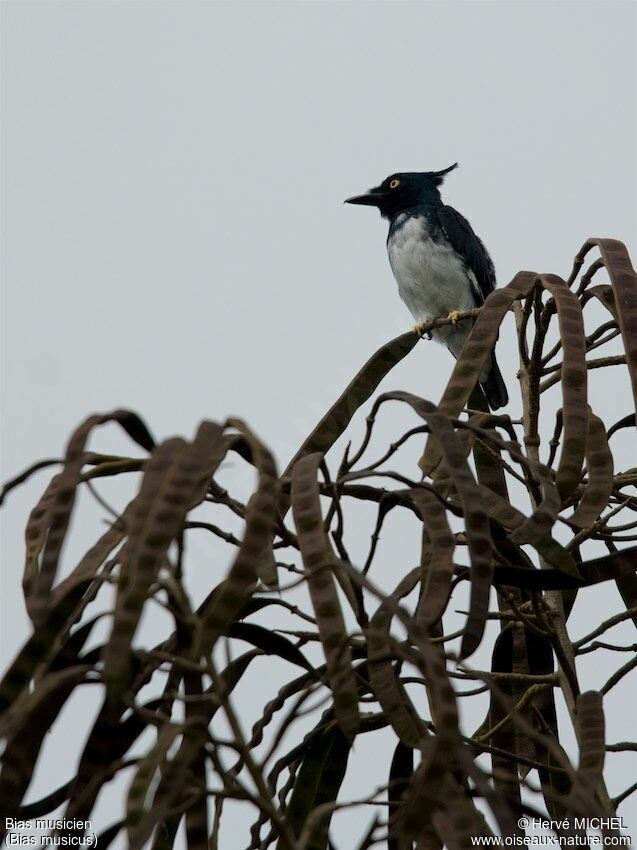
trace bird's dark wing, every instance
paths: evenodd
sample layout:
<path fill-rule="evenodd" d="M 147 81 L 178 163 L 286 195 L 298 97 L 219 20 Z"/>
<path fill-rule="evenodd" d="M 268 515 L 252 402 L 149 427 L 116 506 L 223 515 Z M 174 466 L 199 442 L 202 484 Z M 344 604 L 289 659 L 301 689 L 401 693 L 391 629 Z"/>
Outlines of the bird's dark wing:
<path fill-rule="evenodd" d="M 480 290 L 474 293 L 480 305 L 487 297 L 494 289 L 496 284 L 495 270 L 491 259 L 484 245 L 474 232 L 469 223 L 462 215 L 450 206 L 440 206 L 436 211 L 440 225 L 447 239 L 454 249 L 464 260 L 467 266 L 473 272 Z"/>

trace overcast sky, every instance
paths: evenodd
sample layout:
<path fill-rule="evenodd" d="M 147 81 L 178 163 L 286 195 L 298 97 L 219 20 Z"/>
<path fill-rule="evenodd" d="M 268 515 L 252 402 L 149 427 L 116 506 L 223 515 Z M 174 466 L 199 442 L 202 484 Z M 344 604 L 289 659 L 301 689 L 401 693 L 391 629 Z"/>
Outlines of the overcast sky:
<path fill-rule="evenodd" d="M 89 413 L 127 405 L 142 414 L 156 435 L 192 434 L 199 420 L 241 414 L 274 450 L 281 467 L 374 348 L 412 324 L 398 296 L 385 253 L 386 225 L 374 210 L 343 206 L 342 199 L 374 185 L 393 171 L 442 169 L 457 160 L 461 167 L 447 179 L 442 196 L 466 215 L 494 257 L 501 285 L 521 268 L 567 274 L 574 254 L 589 235 L 622 238 L 636 257 L 637 117 L 636 4 L 627 2 L 218 3 L 210 2 L 3 2 L 2 7 L 2 478 L 7 479 L 38 458 L 61 455 L 70 430 Z M 2 569 L 2 654 L 6 663 L 29 632 L 20 592 L 25 517 L 47 481 L 45 473 L 11 496 L 4 514 Z M 444 348 L 424 343 L 384 381 L 383 389 L 405 389 L 437 402 L 453 364 Z M 628 384 L 618 370 L 594 384 L 596 409 L 608 424 L 630 411 Z M 613 716 L 612 740 L 633 736 L 629 721 L 636 700 L 633 686 Z M 502 333 L 499 358 L 508 384 L 514 388 L 517 356 L 510 327 Z M 616 755 L 613 794 L 630 783 L 636 764 Z M 90 443 L 97 450 L 131 451 L 109 427 Z M 81 529 L 67 554 L 82 551 L 92 538 Z M 578 615 L 584 625 L 591 619 L 590 597 L 583 593 Z M 613 589 L 604 590 L 605 595 L 610 612 L 618 604 Z M 29 796 L 52 788 L 50 773 Z"/>

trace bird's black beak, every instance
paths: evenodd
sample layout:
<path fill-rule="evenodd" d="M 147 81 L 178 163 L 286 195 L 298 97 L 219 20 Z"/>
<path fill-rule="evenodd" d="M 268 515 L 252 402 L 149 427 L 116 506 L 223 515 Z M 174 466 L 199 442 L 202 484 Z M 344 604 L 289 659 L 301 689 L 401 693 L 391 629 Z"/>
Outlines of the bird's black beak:
<path fill-rule="evenodd" d="M 344 203 L 351 204 L 362 205 L 379 206 L 385 194 L 375 189 L 373 189 L 363 195 L 353 196 L 345 200 Z"/>

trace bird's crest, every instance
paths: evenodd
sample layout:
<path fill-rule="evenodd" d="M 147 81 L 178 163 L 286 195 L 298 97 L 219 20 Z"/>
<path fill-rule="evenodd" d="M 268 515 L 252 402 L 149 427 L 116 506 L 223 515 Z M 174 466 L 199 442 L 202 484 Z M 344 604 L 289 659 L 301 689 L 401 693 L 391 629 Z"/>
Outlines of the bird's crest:
<path fill-rule="evenodd" d="M 447 174 L 458 167 L 458 162 L 455 163 L 443 170 L 435 172 L 427 172 L 427 175 L 431 180 L 436 187 L 442 184 L 444 179 Z"/>

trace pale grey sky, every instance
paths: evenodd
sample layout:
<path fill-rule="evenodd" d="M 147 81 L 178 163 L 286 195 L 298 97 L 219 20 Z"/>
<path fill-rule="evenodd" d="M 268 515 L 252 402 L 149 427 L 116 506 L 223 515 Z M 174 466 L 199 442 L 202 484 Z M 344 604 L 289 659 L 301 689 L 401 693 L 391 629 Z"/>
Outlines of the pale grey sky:
<path fill-rule="evenodd" d="M 502 285 L 521 267 L 566 274 L 575 252 L 589 235 L 617 237 L 637 256 L 637 76 L 635 62 L 636 4 L 627 2 L 464 2 L 378 3 L 3 2 L 2 6 L 2 479 L 10 477 L 37 458 L 60 455 L 70 430 L 90 412 L 128 405 L 143 415 L 156 435 L 192 434 L 199 419 L 241 414 L 274 450 L 281 467 L 373 349 L 412 324 L 398 297 L 385 254 L 386 225 L 370 210 L 342 206 L 343 198 L 372 186 L 392 171 L 440 169 L 458 160 L 461 167 L 447 179 L 442 196 L 466 215 L 491 251 Z M 6 663 L 28 631 L 20 591 L 23 525 L 46 480 L 44 474 L 10 496 L 4 515 L 2 567 L 2 655 Z M 384 381 L 383 389 L 404 389 L 437 401 L 452 364 L 445 349 L 424 343 Z M 626 376 L 618 371 L 593 385 L 598 412 L 609 424 L 631 410 Z M 633 736 L 634 684 L 609 711 L 612 740 Z M 508 384 L 514 386 L 517 358 L 510 326 L 501 336 L 499 359 Z M 612 755 L 611 792 L 618 793 L 637 771 L 629 756 Z M 127 451 L 115 429 L 105 428 L 91 443 L 97 450 Z M 582 629 L 600 614 L 587 591 L 573 614 Z M 89 529 L 77 524 L 66 562 L 88 545 L 100 515 Z M 344 815 L 334 826 L 344 845 L 363 828 Z M 39 775 L 29 798 L 51 789 L 56 767 Z M 613 588 L 595 591 L 595 605 L 617 606 Z M 395 433 L 410 417 L 394 411 L 383 434 Z M 387 545 L 405 545 L 399 523 L 387 531 Z M 68 741 L 50 746 L 54 764 L 61 765 Z M 582 659 L 590 687 L 605 679 Z M 101 800 L 102 826 L 111 822 L 114 809 Z M 624 445 L 625 466 L 631 465 L 628 436 Z"/>

